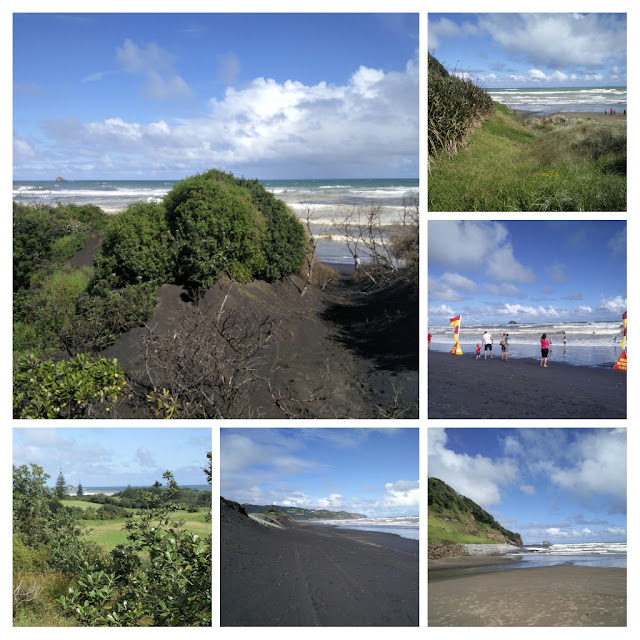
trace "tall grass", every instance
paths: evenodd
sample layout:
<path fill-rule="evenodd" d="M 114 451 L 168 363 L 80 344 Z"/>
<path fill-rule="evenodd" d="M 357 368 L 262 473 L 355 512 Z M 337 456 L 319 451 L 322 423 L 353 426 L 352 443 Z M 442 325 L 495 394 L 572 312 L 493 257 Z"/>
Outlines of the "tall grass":
<path fill-rule="evenodd" d="M 560 115 L 522 121 L 518 116 L 502 105 L 497 105 L 497 111 L 476 130 L 464 152 L 440 162 L 430 172 L 428 188 L 428 206 L 431 211 L 626 211 L 626 123 L 615 121 L 604 123 L 584 118 L 575 119 Z"/>
<path fill-rule="evenodd" d="M 471 131 L 494 111 L 494 104 L 489 95 L 470 80 L 451 75 L 445 69 L 430 53 L 428 59 L 428 162 L 440 152 L 454 153 L 460 145 L 464 144 Z"/>

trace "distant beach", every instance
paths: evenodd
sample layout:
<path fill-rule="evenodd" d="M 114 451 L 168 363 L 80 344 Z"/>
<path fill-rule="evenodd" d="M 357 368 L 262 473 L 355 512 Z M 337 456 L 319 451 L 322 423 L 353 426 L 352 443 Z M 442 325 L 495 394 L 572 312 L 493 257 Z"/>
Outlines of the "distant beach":
<path fill-rule="evenodd" d="M 540 418 L 597 419 L 607 418 L 624 419 L 627 415 L 627 387 L 626 373 L 610 369 L 568 365 L 550 360 L 547 368 L 539 367 L 539 360 L 517 359 L 501 360 L 499 344 L 493 359 L 478 360 L 471 354 L 460 356 L 430 350 L 428 360 L 428 419 L 443 419 L 466 418 L 470 419 L 497 418 L 521 419 Z"/>
<path fill-rule="evenodd" d="M 591 112 L 604 114 L 604 110 L 614 109 L 620 116 L 627 108 L 627 87 L 546 87 L 544 88 L 497 88 L 485 89 L 491 98 L 497 102 L 504 104 L 514 110 L 531 112 L 537 115 L 547 115 L 555 113 L 578 113 Z"/>

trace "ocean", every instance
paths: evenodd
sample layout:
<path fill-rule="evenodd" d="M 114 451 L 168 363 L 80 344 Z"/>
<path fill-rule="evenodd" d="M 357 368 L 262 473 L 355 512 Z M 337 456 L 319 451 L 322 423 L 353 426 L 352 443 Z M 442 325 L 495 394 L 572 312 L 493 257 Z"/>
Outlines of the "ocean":
<path fill-rule="evenodd" d="M 282 200 L 302 219 L 310 212 L 311 232 L 318 239 L 317 254 L 322 261 L 345 264 L 353 264 L 353 258 L 346 245 L 344 233 L 333 223 L 344 218 L 346 214 L 359 208 L 366 211 L 375 206 L 381 206 L 381 226 L 389 228 L 397 222 L 403 211 L 403 198 L 418 195 L 418 179 L 335 179 L 319 180 L 265 180 L 261 183 L 278 198 Z M 110 213 L 121 211 L 134 202 L 158 202 L 178 181 L 164 180 L 87 180 L 58 182 L 52 181 L 13 181 L 13 200 L 28 203 L 95 204 Z"/>
<path fill-rule="evenodd" d="M 621 542 L 609 543 L 597 542 L 591 543 L 553 544 L 548 547 L 543 547 L 539 545 L 526 545 L 514 552 L 506 555 L 516 557 L 521 561 L 508 566 L 515 568 L 529 568 L 541 566 L 568 565 L 574 565 L 600 567 L 612 567 L 627 568 L 627 542 Z"/>
<path fill-rule="evenodd" d="M 530 111 L 541 114 L 547 114 L 561 112 L 602 112 L 614 109 L 621 114 L 627 107 L 627 87 L 566 87 L 546 88 L 507 88 L 485 89 L 494 101 L 507 105 L 512 109 Z"/>
<path fill-rule="evenodd" d="M 109 496 L 124 490 L 128 487 L 126 486 L 83 486 L 83 495 L 92 495 L 102 493 Z M 211 492 L 211 486 L 207 484 L 201 485 L 190 485 L 178 485 L 182 488 L 189 488 L 201 491 L 207 491 Z M 75 495 L 76 488 L 68 493 Z M 141 487 L 147 489 L 150 487 Z"/>
<path fill-rule="evenodd" d="M 504 332 L 509 333 L 509 358 L 527 358 L 540 359 L 540 339 L 543 332 L 553 341 L 549 356 L 549 364 L 561 361 L 573 365 L 611 368 L 621 354 L 621 341 L 623 334 L 622 320 L 609 322 L 576 322 L 539 324 L 525 323 L 516 325 L 489 323 L 481 325 L 464 325 L 464 318 L 460 327 L 459 338 L 464 357 L 475 358 L 475 348 L 477 343 L 481 343 L 483 334 L 487 329 L 493 338 L 493 356 L 501 358 L 500 338 Z M 432 334 L 430 349 L 447 352 L 454 346 L 453 332 L 455 328 L 448 326 L 431 326 L 428 331 Z M 567 345 L 562 343 L 566 331 Z M 484 357 L 484 349 L 481 345 L 481 357 Z"/>
<path fill-rule="evenodd" d="M 372 518 L 348 520 L 319 520 L 309 521 L 323 524 L 329 524 L 340 528 L 388 533 L 394 534 L 406 538 L 419 540 L 419 516 L 401 516 L 397 517 L 390 517 Z"/>

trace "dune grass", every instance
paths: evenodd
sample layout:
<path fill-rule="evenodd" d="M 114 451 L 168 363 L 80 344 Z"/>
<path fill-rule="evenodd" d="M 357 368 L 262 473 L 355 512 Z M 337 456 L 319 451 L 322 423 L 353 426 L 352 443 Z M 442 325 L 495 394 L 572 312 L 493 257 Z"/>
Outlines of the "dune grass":
<path fill-rule="evenodd" d="M 466 147 L 454 154 L 442 153 L 431 160 L 428 184 L 428 211 L 626 211 L 626 121 L 599 122 L 594 120 L 560 116 L 524 121 L 504 105 L 496 104 L 496 111 L 473 132 Z"/>

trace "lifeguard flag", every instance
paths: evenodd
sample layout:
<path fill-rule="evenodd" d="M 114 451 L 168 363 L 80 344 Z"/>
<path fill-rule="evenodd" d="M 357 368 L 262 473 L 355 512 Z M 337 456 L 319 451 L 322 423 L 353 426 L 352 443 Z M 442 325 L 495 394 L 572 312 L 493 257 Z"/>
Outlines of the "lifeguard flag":
<path fill-rule="evenodd" d="M 451 326 L 455 326 L 460 325 L 461 317 L 461 315 L 459 315 L 451 319 L 450 320 L 450 324 Z"/>
<path fill-rule="evenodd" d="M 450 319 L 450 325 L 455 327 L 454 332 L 454 338 L 455 342 L 454 347 L 450 350 L 450 354 L 457 355 L 464 355 L 458 342 L 459 338 L 459 332 L 461 320 L 461 314 L 455 317 Z"/>
<path fill-rule="evenodd" d="M 623 351 L 616 362 L 613 367 L 614 370 L 620 370 L 626 372 L 627 370 L 627 357 L 626 352 Z"/>
<path fill-rule="evenodd" d="M 621 343 L 621 347 L 623 350 L 625 349 L 627 332 L 627 311 L 625 311 L 622 317 L 623 321 L 623 329 L 624 327 L 623 337 Z"/>
<path fill-rule="evenodd" d="M 450 351 L 450 354 L 457 355 L 463 355 L 460 345 L 457 341 L 454 346 Z"/>

